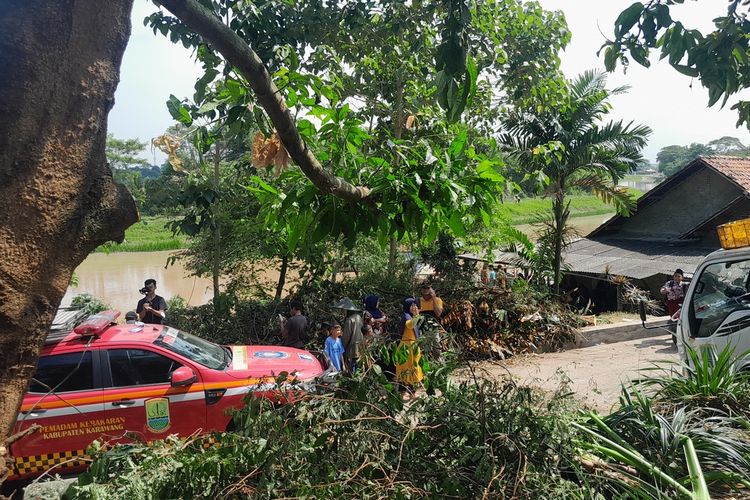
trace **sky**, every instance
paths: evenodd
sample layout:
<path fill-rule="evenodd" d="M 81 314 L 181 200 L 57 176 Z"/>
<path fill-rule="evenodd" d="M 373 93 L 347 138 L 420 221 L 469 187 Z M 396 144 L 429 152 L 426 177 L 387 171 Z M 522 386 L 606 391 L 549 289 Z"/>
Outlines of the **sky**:
<path fill-rule="evenodd" d="M 625 74 L 621 67 L 609 77 L 610 87 L 630 85 L 629 93 L 613 97 L 611 118 L 649 125 L 654 130 L 644 154 L 652 162 L 661 148 L 672 144 L 685 145 L 695 142 L 704 143 L 726 135 L 737 137 L 745 144 L 750 144 L 750 134 L 745 127 L 735 128 L 737 114 L 729 109 L 733 100 L 722 110 L 717 106 L 707 108 L 707 93 L 698 81 L 678 73 L 654 54 L 651 69 L 632 63 Z M 161 134 L 173 123 L 165 104 L 171 93 L 181 98 L 192 96 L 194 83 L 201 74 L 200 67 L 192 61 L 192 52 L 143 26 L 143 18 L 157 8 L 148 0 L 135 0 L 132 16 L 132 34 L 122 62 L 120 83 L 115 96 L 115 104 L 109 116 L 109 131 L 117 138 L 138 138 L 146 142 Z M 589 69 L 603 69 L 603 59 L 596 54 L 607 36 L 612 37 L 614 21 L 619 13 L 631 4 L 633 0 L 538 0 L 545 9 L 563 11 L 572 33 L 572 41 L 561 55 L 562 69 L 569 79 Z M 712 19 L 725 12 L 726 1 L 702 0 L 676 6 L 671 9 L 673 18 L 682 21 L 686 27 L 709 31 Z M 165 156 L 148 148 L 143 156 L 153 163 L 161 163 Z"/>

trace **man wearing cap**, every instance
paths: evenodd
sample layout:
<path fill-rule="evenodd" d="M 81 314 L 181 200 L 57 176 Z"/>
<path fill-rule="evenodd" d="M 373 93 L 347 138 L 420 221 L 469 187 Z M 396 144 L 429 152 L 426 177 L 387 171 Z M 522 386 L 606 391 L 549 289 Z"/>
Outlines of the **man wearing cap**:
<path fill-rule="evenodd" d="M 360 355 L 360 350 L 363 339 L 362 326 L 363 328 L 363 319 L 361 313 L 361 309 L 357 308 L 350 299 L 345 297 L 332 307 L 346 311 L 346 316 L 343 322 L 342 333 L 341 339 L 345 350 L 344 354 L 344 358 L 349 367 L 350 371 L 354 373 L 357 367 L 357 361 Z"/>
<path fill-rule="evenodd" d="M 167 304 L 163 297 L 156 295 L 156 281 L 153 279 L 147 279 L 144 283 L 144 287 L 140 292 L 145 294 L 145 297 L 138 301 L 136 310 L 139 320 L 145 323 L 154 324 L 161 324 L 166 316 Z"/>

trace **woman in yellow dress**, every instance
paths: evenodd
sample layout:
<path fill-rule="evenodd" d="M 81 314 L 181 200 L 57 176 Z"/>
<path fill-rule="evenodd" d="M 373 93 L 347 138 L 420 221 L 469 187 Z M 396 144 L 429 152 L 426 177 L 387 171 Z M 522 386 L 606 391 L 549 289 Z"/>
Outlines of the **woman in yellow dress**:
<path fill-rule="evenodd" d="M 403 386 L 413 386 L 420 383 L 423 380 L 424 376 L 420 363 L 422 354 L 417 344 L 417 340 L 419 336 L 419 311 L 415 298 L 406 298 L 403 305 L 402 322 L 402 339 L 395 352 L 396 380 Z"/>

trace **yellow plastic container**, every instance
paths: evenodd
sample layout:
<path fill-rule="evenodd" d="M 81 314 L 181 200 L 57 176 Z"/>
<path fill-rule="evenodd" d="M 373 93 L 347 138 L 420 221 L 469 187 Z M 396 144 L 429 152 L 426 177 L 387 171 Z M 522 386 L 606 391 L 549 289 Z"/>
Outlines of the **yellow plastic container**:
<path fill-rule="evenodd" d="M 722 248 L 727 249 L 731 249 L 750 246 L 750 218 L 746 218 L 721 225 L 717 227 L 717 231 Z"/>

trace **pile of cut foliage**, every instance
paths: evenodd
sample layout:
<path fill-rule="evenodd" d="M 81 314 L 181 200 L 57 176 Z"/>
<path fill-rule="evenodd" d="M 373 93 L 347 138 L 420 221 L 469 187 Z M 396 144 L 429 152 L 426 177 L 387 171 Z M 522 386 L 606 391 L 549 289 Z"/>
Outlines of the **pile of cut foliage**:
<path fill-rule="evenodd" d="M 565 387 L 551 396 L 507 381 L 484 381 L 471 371 L 459 381 L 445 377 L 432 397 L 424 394 L 406 403 L 375 365 L 352 378 L 344 376 L 336 392 L 310 395 L 276 409 L 266 401 L 251 398 L 234 419 L 235 431 L 213 435 L 214 446 L 205 446 L 205 440 L 169 438 L 163 442 L 119 446 L 106 450 L 98 444 L 91 469 L 70 486 L 65 498 L 93 499 L 222 498 L 542 498 L 576 499 L 633 498 L 746 498 L 750 487 L 750 444 L 746 409 L 749 402 L 748 378 L 729 362 L 731 355 L 724 353 L 711 360 L 694 358 L 695 368 L 681 375 L 648 377 L 635 386 L 624 386 L 620 406 L 608 416 L 579 412 Z"/>
<path fill-rule="evenodd" d="M 736 356 L 731 347 L 717 353 L 707 348 L 698 353 L 685 346 L 691 363 L 670 363 L 644 371 L 643 377 L 623 387 L 618 407 L 610 415 L 600 416 L 592 411 L 572 426 L 584 432 L 578 443 L 581 453 L 581 463 L 589 474 L 607 479 L 608 497 L 647 498 L 679 498 L 707 500 L 711 498 L 750 498 L 750 376 L 736 360 L 742 360 L 747 353 Z"/>
<path fill-rule="evenodd" d="M 470 281 L 444 281 L 435 283 L 436 291 L 446 304 L 442 326 L 458 344 L 462 353 L 470 359 L 502 359 L 520 353 L 554 350 L 573 340 L 578 318 L 564 306 L 528 288 L 518 290 L 477 286 Z M 169 320 L 172 325 L 216 342 L 226 344 L 237 343 L 272 344 L 281 342 L 278 315 L 288 313 L 288 298 L 283 302 L 248 300 L 234 300 L 230 307 L 223 310 L 215 308 L 211 305 L 172 309 Z M 417 296 L 419 284 L 405 277 L 387 279 L 382 277 L 364 276 L 337 282 L 319 280 L 301 285 L 295 292 L 294 297 L 302 301 L 311 326 L 309 348 L 320 349 L 324 338 L 314 325 L 333 319 L 343 320 L 342 311 L 332 309 L 332 305 L 343 297 L 349 297 L 357 304 L 365 295 L 376 294 L 381 297 L 381 308 L 390 319 L 386 329 L 392 341 L 400 339 L 400 316 L 404 297 Z"/>
<path fill-rule="evenodd" d="M 345 378 L 337 393 L 312 395 L 276 410 L 266 402 L 250 398 L 247 407 L 235 416 L 236 432 L 217 435 L 218 445 L 204 448 L 200 440 L 170 440 L 150 446 L 133 444 L 98 453 L 94 464 L 68 491 L 68 498 L 127 498 L 131 500 L 156 498 L 512 498 L 593 498 L 587 486 L 566 479 L 576 465 L 571 459 L 575 456 L 573 418 L 566 396 L 556 396 L 550 400 L 531 389 L 504 383 L 470 381 L 442 387 L 437 396 L 417 398 L 407 404 L 376 368 L 355 379 Z"/>
<path fill-rule="evenodd" d="M 563 305 L 530 290 L 516 291 L 506 288 L 471 287 L 471 289 L 455 290 L 446 290 L 445 297 L 446 311 L 442 321 L 443 327 L 453 334 L 465 357 L 472 359 L 504 358 L 518 354 L 531 352 L 557 350 L 565 344 L 574 340 L 575 328 L 579 323 L 578 317 Z"/>

